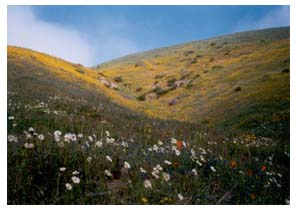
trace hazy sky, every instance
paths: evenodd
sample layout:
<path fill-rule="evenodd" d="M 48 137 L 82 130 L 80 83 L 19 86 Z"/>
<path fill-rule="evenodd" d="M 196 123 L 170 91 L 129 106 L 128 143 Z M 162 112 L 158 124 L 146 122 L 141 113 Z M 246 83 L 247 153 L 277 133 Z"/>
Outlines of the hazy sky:
<path fill-rule="evenodd" d="M 90 66 L 125 55 L 146 50 L 187 42 L 240 31 L 290 25 L 290 10 L 289 6 L 8 6 L 8 44 L 13 45 L 21 46 L 48 53 L 75 63 L 81 63 L 85 65 Z"/>

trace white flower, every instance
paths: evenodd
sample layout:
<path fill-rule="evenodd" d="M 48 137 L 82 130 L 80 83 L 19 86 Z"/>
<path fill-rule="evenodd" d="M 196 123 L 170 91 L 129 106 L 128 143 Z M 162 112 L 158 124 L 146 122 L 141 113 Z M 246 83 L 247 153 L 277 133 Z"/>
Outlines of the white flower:
<path fill-rule="evenodd" d="M 176 156 L 179 156 L 180 155 L 180 151 L 178 150 L 175 151 Z"/>
<path fill-rule="evenodd" d="M 42 141 L 44 140 L 44 135 L 43 134 L 39 134 L 38 137 L 39 140 Z"/>
<path fill-rule="evenodd" d="M 77 184 L 80 183 L 80 178 L 76 177 L 78 176 L 74 176 L 70 179 L 72 179 L 73 183 Z"/>
<path fill-rule="evenodd" d="M 166 160 L 163 162 L 168 165 L 171 165 L 172 163 L 170 161 Z"/>
<path fill-rule="evenodd" d="M 92 136 L 88 136 L 89 141 L 92 142 L 93 141 L 93 137 Z"/>
<path fill-rule="evenodd" d="M 107 155 L 106 158 L 108 161 L 112 162 L 112 158 L 111 157 Z"/>
<path fill-rule="evenodd" d="M 55 135 L 55 137 L 54 135 L 55 141 L 59 142 L 60 140 L 60 136 L 59 135 Z"/>
<path fill-rule="evenodd" d="M 157 179 L 159 179 L 159 175 L 157 173 L 159 172 L 154 171 L 150 173 Z"/>
<path fill-rule="evenodd" d="M 106 169 L 104 172 L 105 175 L 111 177 L 112 177 L 112 175 L 109 170 Z"/>
<path fill-rule="evenodd" d="M 172 145 L 172 151 L 176 151 L 177 149 L 178 148 L 174 145 L 173 147 Z"/>
<path fill-rule="evenodd" d="M 178 199 L 181 201 L 185 198 L 179 193 L 178 195 Z"/>
<path fill-rule="evenodd" d="M 98 141 L 95 143 L 95 147 L 101 148 L 103 146 L 103 142 L 102 141 Z"/>
<path fill-rule="evenodd" d="M 61 167 L 59 170 L 62 172 L 66 171 L 66 168 L 65 167 Z"/>
<path fill-rule="evenodd" d="M 163 142 L 159 140 L 158 141 L 158 145 L 161 146 L 163 145 Z"/>
<path fill-rule="evenodd" d="M 215 170 L 214 166 L 210 166 L 210 169 L 214 172 L 216 172 L 216 168 Z"/>
<path fill-rule="evenodd" d="M 176 144 L 177 142 L 177 140 L 173 138 L 171 138 L 171 142 L 172 144 Z"/>
<path fill-rule="evenodd" d="M 163 180 L 165 180 L 167 183 L 170 179 L 170 175 L 167 173 L 163 172 L 162 174 Z"/>
<path fill-rule="evenodd" d="M 288 205 L 290 205 L 290 200 L 289 199 L 285 199 L 285 203 Z"/>
<path fill-rule="evenodd" d="M 62 132 L 58 130 L 57 130 L 55 131 L 54 132 L 54 136 L 61 136 L 62 134 Z"/>
<path fill-rule="evenodd" d="M 197 176 L 197 171 L 194 167 L 194 169 L 192 169 L 192 172 L 194 176 Z"/>
<path fill-rule="evenodd" d="M 153 169 L 155 170 L 162 171 L 163 169 L 159 164 Z"/>
<path fill-rule="evenodd" d="M 203 166 L 202 165 L 201 161 L 200 163 L 199 160 L 196 160 L 196 162 L 199 166 Z"/>
<path fill-rule="evenodd" d="M 9 115 L 8 120 L 14 120 L 14 116 L 10 116 Z"/>
<path fill-rule="evenodd" d="M 83 138 L 83 133 L 82 135 L 81 133 L 76 136 L 79 138 Z"/>
<path fill-rule="evenodd" d="M 108 138 L 107 136 L 106 141 L 107 143 L 112 144 L 116 141 L 115 140 L 114 138 Z"/>
<path fill-rule="evenodd" d="M 194 149 L 192 148 L 190 151 L 193 158 L 196 159 L 197 157 L 196 158 L 196 153 Z"/>
<path fill-rule="evenodd" d="M 149 188 L 152 189 L 152 185 L 151 181 L 146 179 L 145 181 L 144 179 L 144 186 L 145 188 Z"/>
<path fill-rule="evenodd" d="M 126 161 L 124 163 L 124 168 L 130 169 L 131 168 L 130 164 Z"/>
<path fill-rule="evenodd" d="M 144 170 L 141 166 L 140 169 L 141 173 L 147 173 L 146 170 Z"/>
<path fill-rule="evenodd" d="M 17 137 L 12 135 L 8 135 L 8 141 L 11 142 L 17 142 L 18 140 L 18 138 Z"/>
<path fill-rule="evenodd" d="M 72 190 L 73 188 L 73 187 L 70 183 L 66 183 L 65 186 L 67 190 Z"/>
<path fill-rule="evenodd" d="M 80 172 L 76 170 L 72 172 L 73 175 L 77 175 L 81 173 Z"/>
<path fill-rule="evenodd" d="M 87 163 L 88 161 L 89 163 L 92 162 L 92 157 L 90 155 L 87 159 Z"/>
<path fill-rule="evenodd" d="M 122 141 L 121 145 L 124 147 L 128 148 L 128 143 L 124 141 Z"/>
<path fill-rule="evenodd" d="M 187 146 L 184 140 L 183 142 L 182 142 L 184 147 L 186 148 Z"/>
<path fill-rule="evenodd" d="M 26 149 L 30 149 L 34 148 L 34 144 L 32 143 L 25 143 L 24 146 Z"/>
<path fill-rule="evenodd" d="M 156 151 L 158 150 L 158 147 L 155 143 L 153 146 L 153 150 Z"/>
<path fill-rule="evenodd" d="M 31 137 L 31 134 L 26 133 L 26 140 L 31 139 L 32 135 Z"/>
<path fill-rule="evenodd" d="M 27 130 L 30 132 L 34 132 L 34 128 L 31 127 Z"/>
<path fill-rule="evenodd" d="M 107 137 L 111 136 L 110 135 L 110 132 L 108 131 L 105 132 Z"/>
<path fill-rule="evenodd" d="M 77 141 L 77 139 L 76 134 L 71 134 L 70 138 L 72 142 L 73 141 Z"/>
<path fill-rule="evenodd" d="M 202 162 L 206 162 L 206 160 L 205 160 L 203 155 L 200 155 L 200 159 Z"/>

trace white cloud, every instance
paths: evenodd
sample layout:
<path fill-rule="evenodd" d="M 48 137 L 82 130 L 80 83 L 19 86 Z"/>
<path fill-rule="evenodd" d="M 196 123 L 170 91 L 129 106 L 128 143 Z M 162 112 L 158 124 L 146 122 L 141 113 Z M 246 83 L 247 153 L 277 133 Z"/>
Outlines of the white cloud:
<path fill-rule="evenodd" d="M 20 46 L 43 52 L 56 56 L 75 63 L 81 63 L 85 65 L 89 65 L 94 64 L 94 49 L 91 43 L 87 39 L 85 35 L 79 31 L 56 24 L 46 22 L 39 19 L 33 14 L 32 8 L 23 6 L 8 6 L 8 44 L 13 45 Z"/>
<path fill-rule="evenodd" d="M 239 20 L 237 26 L 235 27 L 235 31 L 241 31 L 255 29 L 260 29 L 276 27 L 285 26 L 289 26 L 290 24 L 290 6 L 282 6 L 277 9 L 270 12 L 260 19 L 255 21 L 251 21 L 250 19 L 246 18 L 243 20 Z"/>

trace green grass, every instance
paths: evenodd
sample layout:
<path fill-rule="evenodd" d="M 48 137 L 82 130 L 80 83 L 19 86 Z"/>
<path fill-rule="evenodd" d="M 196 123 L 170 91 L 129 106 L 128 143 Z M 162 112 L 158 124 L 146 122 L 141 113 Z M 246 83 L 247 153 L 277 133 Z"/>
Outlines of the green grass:
<path fill-rule="evenodd" d="M 288 147 L 270 139 L 251 136 L 230 137 L 223 140 L 216 135 L 198 129 L 177 127 L 165 138 L 151 125 L 149 120 L 143 119 L 144 127 L 137 132 L 121 128 L 117 123 L 107 126 L 105 122 L 97 122 L 94 128 L 93 121 L 102 111 L 90 107 L 86 101 L 66 97 L 52 96 L 44 103 L 33 99 L 25 102 L 19 94 L 8 93 L 9 105 L 8 116 L 14 116 L 14 120 L 8 120 L 8 134 L 18 138 L 18 142 L 8 142 L 8 204 L 144 204 L 143 199 L 147 199 L 147 204 L 214 204 L 218 203 L 223 204 L 284 204 L 289 197 L 289 184 Z M 172 149 L 175 145 L 170 137 L 186 142 L 186 147 L 182 148 L 178 157 Z M 63 136 L 67 132 L 82 133 L 83 137 L 68 143 Z M 154 178 L 151 173 L 158 163 L 164 169 L 159 173 L 160 179 Z M 80 172 L 77 176 L 81 179 L 79 184 L 74 184 L 72 180 L 72 172 L 76 170 Z M 61 141 L 57 142 L 54 136 L 55 129 L 62 131 Z M 110 137 L 115 138 L 115 143 L 107 143 L 106 131 L 110 131 Z M 26 138 L 25 131 L 30 134 L 29 127 L 33 127 L 35 130 L 30 139 Z M 162 180 L 162 172 L 167 172 L 170 176 L 169 182 Z M 144 188 L 144 180 L 150 180 L 152 184 L 152 189 Z M 34 143 L 34 149 L 24 148 L 24 143 Z M 123 171 L 125 160 L 132 166 L 127 171 Z M 115 176 L 111 179 L 103 173 L 107 169 Z M 44 134 L 45 138 L 42 142 L 34 133 Z M 65 183 L 72 184 L 73 190 L 66 190 Z M 103 146 L 99 148 L 95 146 L 98 141 L 102 142 Z M 172 165 L 165 165 L 164 160 L 172 161 Z M 112 163 L 106 159 L 106 155 L 112 156 Z M 178 194 L 182 195 L 185 199 L 179 201 Z M 127 127 L 134 121 L 126 120 Z M 60 172 L 60 167 L 66 167 L 66 171 Z M 141 173 L 140 167 L 146 170 L 146 174 Z M 164 128 L 165 133 L 166 126 L 160 125 L 158 129 Z M 192 169 L 197 170 L 197 175 L 193 174 Z M 195 156 L 191 155 L 191 150 L 195 151 Z M 123 146 L 121 142 L 126 142 L 127 146 Z M 211 166 L 215 168 L 215 172 L 211 170 Z M 159 139 L 164 145 L 158 144 Z M 92 161 L 88 162 L 90 156 Z M 157 146 L 157 150 L 152 149 Z"/>

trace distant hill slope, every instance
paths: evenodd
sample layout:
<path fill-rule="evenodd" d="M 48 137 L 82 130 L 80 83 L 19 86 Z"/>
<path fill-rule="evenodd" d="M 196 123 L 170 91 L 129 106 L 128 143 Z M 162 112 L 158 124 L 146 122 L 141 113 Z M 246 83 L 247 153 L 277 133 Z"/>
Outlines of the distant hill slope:
<path fill-rule="evenodd" d="M 196 123 L 202 123 L 226 129 L 252 132 L 263 135 L 289 135 L 289 105 L 290 97 L 289 93 L 290 79 L 290 27 L 245 32 L 163 48 L 127 56 L 104 63 L 95 67 L 99 74 L 118 85 L 118 94 L 125 95 L 132 101 L 137 101 L 145 112 L 156 117 L 167 119 L 173 119 Z"/>
<path fill-rule="evenodd" d="M 290 80 L 290 46 L 289 27 L 240 33 L 158 49 L 128 56 L 104 63 L 93 69 L 85 67 L 79 64 L 73 64 L 48 55 L 23 48 L 8 46 L 8 90 L 23 93 L 24 99 L 28 100 L 37 98 L 42 99 L 49 95 L 62 94 L 69 96 L 87 99 L 88 103 L 104 106 L 101 118 L 119 125 L 127 124 L 129 120 L 147 119 L 144 115 L 151 117 L 169 120 L 176 120 L 187 123 L 202 124 L 228 131 L 251 132 L 258 135 L 288 138 L 289 134 L 289 110 L 290 96 L 289 92 Z M 156 127 L 160 124 L 152 122 Z M 136 122 L 132 125 L 137 126 Z"/>
<path fill-rule="evenodd" d="M 120 93 L 108 85 L 113 84 L 106 81 L 93 70 L 85 67 L 79 64 L 73 64 L 63 60 L 46 54 L 23 48 L 18 47 L 8 46 L 8 73 L 8 90 L 9 100 L 13 97 L 9 94 L 18 93 L 14 96 L 14 101 L 30 106 L 44 102 L 47 103 L 52 97 L 65 98 L 66 104 L 55 104 L 57 110 L 69 110 L 67 117 L 60 116 L 60 121 L 49 122 L 49 126 L 53 126 L 59 130 L 59 126 L 68 128 L 67 132 L 72 130 L 80 133 L 84 126 L 96 133 L 99 126 L 104 125 L 105 129 L 111 129 L 120 135 L 125 136 L 137 136 L 139 132 L 148 127 L 155 135 L 164 138 L 169 138 L 176 126 L 180 129 L 174 134 L 184 136 L 190 135 L 186 131 L 190 129 L 196 130 L 197 126 L 186 123 L 180 123 L 175 121 L 152 119 L 140 112 L 141 108 L 138 101 L 132 101 L 119 94 Z M 45 120 L 43 112 L 38 117 L 18 116 L 19 118 L 24 120 L 24 126 L 28 124 L 38 124 L 37 122 Z M 19 126 L 19 132 L 23 133 L 23 127 Z M 80 102 L 75 105 L 76 101 Z M 125 104 L 125 106 L 120 105 Z"/>

